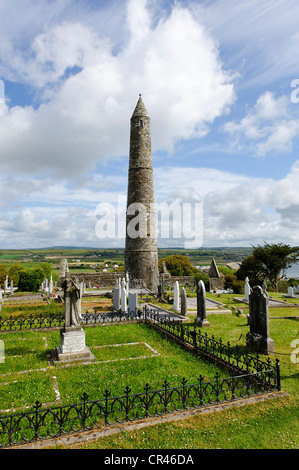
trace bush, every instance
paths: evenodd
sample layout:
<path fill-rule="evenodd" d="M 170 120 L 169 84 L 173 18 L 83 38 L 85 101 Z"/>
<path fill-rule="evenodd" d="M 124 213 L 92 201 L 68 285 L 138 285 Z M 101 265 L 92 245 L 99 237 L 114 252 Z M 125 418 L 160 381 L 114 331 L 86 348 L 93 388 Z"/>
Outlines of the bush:
<path fill-rule="evenodd" d="M 182 255 L 171 255 L 160 260 L 159 261 L 159 271 L 162 272 L 162 261 L 165 261 L 165 266 L 166 264 L 167 269 L 172 276 L 193 276 L 197 271 L 192 265 L 190 261 L 186 256 Z"/>
<path fill-rule="evenodd" d="M 210 283 L 208 274 L 201 272 L 195 273 L 194 278 L 197 285 L 199 281 L 202 280 L 204 283 L 206 291 L 208 291 L 210 287 Z"/>
<path fill-rule="evenodd" d="M 43 269 L 39 268 L 30 268 L 30 269 L 22 271 L 21 272 L 19 276 L 18 287 L 19 290 L 25 292 L 38 292 L 39 288 L 43 281 L 45 276 L 44 273 Z"/>
<path fill-rule="evenodd" d="M 244 285 L 244 281 L 240 280 L 237 279 L 236 275 L 232 274 L 227 274 L 225 275 L 225 279 L 224 288 L 227 289 L 232 289 L 234 293 L 238 294 L 242 294 L 243 293 Z"/>

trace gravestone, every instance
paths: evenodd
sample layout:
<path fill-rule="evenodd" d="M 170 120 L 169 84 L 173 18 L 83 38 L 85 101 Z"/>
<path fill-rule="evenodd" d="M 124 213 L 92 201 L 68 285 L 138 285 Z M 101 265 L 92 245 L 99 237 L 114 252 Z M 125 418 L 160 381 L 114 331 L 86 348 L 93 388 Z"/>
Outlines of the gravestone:
<path fill-rule="evenodd" d="M 294 298 L 294 292 L 293 287 L 289 286 L 291 287 L 288 287 L 287 292 L 288 297 Z"/>
<path fill-rule="evenodd" d="M 2 301 L 2 290 L 0 285 L 0 301 Z"/>
<path fill-rule="evenodd" d="M 127 296 L 125 287 L 122 285 L 120 292 L 121 292 L 121 309 L 123 312 L 127 312 Z"/>
<path fill-rule="evenodd" d="M 248 277 L 245 278 L 244 293 L 244 297 L 245 301 L 248 301 L 249 299 L 250 290 L 249 279 Z"/>
<path fill-rule="evenodd" d="M 263 287 L 263 290 L 264 294 L 268 296 L 267 287 L 267 285 L 265 280 L 264 278 L 262 289 Z"/>
<path fill-rule="evenodd" d="M 160 276 L 160 282 L 158 286 L 158 295 L 161 299 L 162 298 L 164 297 L 165 289 L 165 281 L 163 276 Z"/>
<path fill-rule="evenodd" d="M 159 277 L 159 271 L 157 271 L 156 280 L 155 293 L 158 294 L 159 294 L 159 282 L 160 284 Z"/>
<path fill-rule="evenodd" d="M 14 291 L 13 290 L 13 280 L 11 280 L 10 285 L 10 293 L 12 296 Z"/>
<path fill-rule="evenodd" d="M 197 316 L 195 319 L 195 324 L 201 327 L 205 327 L 209 326 L 209 322 L 207 321 L 206 312 L 206 295 L 205 286 L 202 280 L 201 279 L 198 283 L 197 288 Z"/>
<path fill-rule="evenodd" d="M 116 279 L 115 284 L 115 286 L 113 292 L 113 308 L 117 310 L 120 308 L 120 291 L 119 280 Z"/>
<path fill-rule="evenodd" d="M 181 315 L 186 316 L 187 314 L 187 298 L 186 291 L 184 287 L 182 287 L 181 292 Z"/>
<path fill-rule="evenodd" d="M 274 352 L 274 342 L 269 335 L 269 322 L 268 301 L 268 297 L 260 286 L 255 286 L 249 296 L 249 318 L 250 332 L 246 336 L 246 340 L 247 346 L 252 347 L 257 352 L 267 354 L 270 352 Z"/>
<path fill-rule="evenodd" d="M 174 287 L 174 301 L 172 309 L 173 310 L 176 312 L 179 312 L 179 285 L 178 281 L 176 281 Z"/>
<path fill-rule="evenodd" d="M 85 343 L 85 332 L 80 325 L 81 311 L 81 287 L 79 284 L 78 279 L 66 279 L 62 285 L 64 292 L 65 316 L 65 323 L 64 328 L 60 330 L 60 346 L 56 348 L 56 350 L 58 361 L 66 362 L 79 361 L 89 362 L 95 360 L 94 356 Z"/>
<path fill-rule="evenodd" d="M 135 316 L 138 308 L 138 294 L 136 293 L 129 292 L 128 301 L 128 310 L 131 315 L 131 316 Z"/>
<path fill-rule="evenodd" d="M 53 286 L 52 273 L 50 278 L 49 285 L 49 295 L 51 296 L 53 292 Z"/>

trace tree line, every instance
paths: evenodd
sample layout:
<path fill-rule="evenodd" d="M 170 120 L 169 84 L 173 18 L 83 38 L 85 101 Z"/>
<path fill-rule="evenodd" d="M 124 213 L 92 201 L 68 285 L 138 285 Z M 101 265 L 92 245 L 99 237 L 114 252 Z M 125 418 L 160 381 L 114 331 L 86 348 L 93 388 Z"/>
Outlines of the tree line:
<path fill-rule="evenodd" d="M 264 246 L 253 246 L 252 253 L 243 260 L 238 270 L 232 271 L 228 268 L 219 266 L 218 270 L 225 277 L 224 286 L 227 289 L 231 289 L 236 293 L 243 293 L 245 277 L 249 278 L 250 285 L 262 285 L 265 280 L 274 291 L 278 291 L 279 282 L 285 271 L 295 263 L 299 261 L 299 246 L 291 247 L 290 245 L 281 243 L 275 244 L 271 244 L 264 242 Z M 162 261 L 164 261 L 169 273 L 174 276 L 194 276 L 196 281 L 203 280 L 208 290 L 209 288 L 209 278 L 208 274 L 201 272 L 193 266 L 187 257 L 183 255 L 171 255 L 159 260 L 159 267 L 161 272 Z M 292 280 L 296 283 L 296 279 Z"/>
<path fill-rule="evenodd" d="M 7 275 L 9 282 L 13 281 L 13 285 L 18 288 L 19 291 L 24 292 L 37 292 L 45 278 L 50 279 L 52 272 L 52 268 L 50 264 L 45 262 L 38 265 L 39 266 L 26 268 L 18 263 L 13 264 L 9 267 L 5 264 L 0 264 L 0 285 L 3 286 Z M 54 277 L 58 275 L 53 274 L 53 281 L 58 280 Z"/>

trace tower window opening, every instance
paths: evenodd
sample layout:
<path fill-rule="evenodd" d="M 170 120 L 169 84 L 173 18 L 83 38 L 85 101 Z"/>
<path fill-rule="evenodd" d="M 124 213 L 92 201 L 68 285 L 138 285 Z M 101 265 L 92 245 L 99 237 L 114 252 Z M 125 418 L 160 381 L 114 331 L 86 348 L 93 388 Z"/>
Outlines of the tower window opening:
<path fill-rule="evenodd" d="M 140 120 L 140 127 L 143 128 L 143 120 Z"/>

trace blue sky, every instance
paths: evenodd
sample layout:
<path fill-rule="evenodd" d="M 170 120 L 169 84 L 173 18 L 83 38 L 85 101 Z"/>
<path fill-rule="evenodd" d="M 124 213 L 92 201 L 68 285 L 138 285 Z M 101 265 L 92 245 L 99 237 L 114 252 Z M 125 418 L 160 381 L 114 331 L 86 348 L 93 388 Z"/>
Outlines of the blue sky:
<path fill-rule="evenodd" d="M 299 236 L 299 108 L 298 31 L 299 3 L 293 0 L 209 0 L 178 1 L 162 0 L 43 0 L 1 0 L 0 5 L 0 77 L 3 91 L 0 95 L 0 248 L 27 248 L 63 245 L 70 246 L 123 247 L 123 238 L 98 238 L 95 228 L 99 217 L 99 205 L 110 204 L 124 211 L 127 182 L 130 119 L 140 92 L 151 119 L 156 202 L 203 203 L 202 246 L 243 246 L 279 242 L 297 245 Z M 160 239 L 159 246 L 177 246 L 178 240 Z"/>

